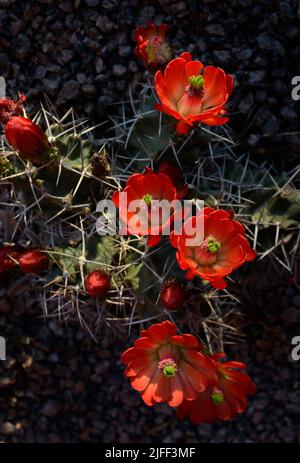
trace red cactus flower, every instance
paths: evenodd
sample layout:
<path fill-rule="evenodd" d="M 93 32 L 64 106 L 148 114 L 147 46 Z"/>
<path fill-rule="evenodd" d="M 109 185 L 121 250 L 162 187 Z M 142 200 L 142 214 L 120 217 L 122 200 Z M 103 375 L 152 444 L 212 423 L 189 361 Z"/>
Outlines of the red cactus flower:
<path fill-rule="evenodd" d="M 10 246 L 6 246 L 1 248 L 0 249 L 0 272 L 2 272 L 13 269 L 18 265 L 19 261 L 20 253 L 14 250 L 14 248 Z"/>
<path fill-rule="evenodd" d="M 32 163 L 40 165 L 46 161 L 50 146 L 46 136 L 40 127 L 29 119 L 17 116 L 11 118 L 7 124 L 5 130 L 5 135 L 8 141 L 19 153 L 22 158 L 30 160 Z"/>
<path fill-rule="evenodd" d="M 152 23 L 147 26 L 140 26 L 135 30 L 134 39 L 137 43 L 135 50 L 135 55 L 142 60 L 145 65 L 152 69 L 154 69 L 165 64 L 170 60 L 172 55 L 171 50 L 166 40 L 166 33 L 170 27 L 165 24 L 159 26 Z"/>
<path fill-rule="evenodd" d="M 184 400 L 177 409 L 177 416 L 181 419 L 188 417 L 193 423 L 198 424 L 203 422 L 208 423 L 212 423 L 218 420 L 227 420 L 245 411 L 248 404 L 247 399 L 247 395 L 253 395 L 256 391 L 256 387 L 247 374 L 239 370 L 244 370 L 247 366 L 242 363 L 233 361 L 223 362 L 218 361 L 226 355 L 223 353 L 218 353 L 210 357 L 215 365 L 215 369 L 214 373 L 207 376 L 208 380 L 208 386 L 205 391 L 199 393 L 194 401 Z"/>
<path fill-rule="evenodd" d="M 177 196 L 180 200 L 181 199 L 185 197 L 188 191 L 188 187 L 184 183 L 183 178 L 183 174 L 179 167 L 176 165 L 171 163 L 165 162 L 164 162 L 160 164 L 160 165 L 157 172 L 160 173 L 166 174 L 172 181 L 177 191 Z"/>
<path fill-rule="evenodd" d="M 25 95 L 20 95 L 19 99 L 15 101 L 15 100 L 8 98 L 0 98 L 0 122 L 3 124 L 7 124 L 8 121 L 14 116 L 21 116 L 23 113 L 23 105 L 26 99 Z"/>
<path fill-rule="evenodd" d="M 204 391 L 207 385 L 206 375 L 213 372 L 214 365 L 209 358 L 199 352 L 200 346 L 196 338 L 190 334 L 176 335 L 176 324 L 167 321 L 153 325 L 149 328 L 141 332 L 141 337 L 135 342 L 134 346 L 125 351 L 121 358 L 122 363 L 128 365 L 124 375 L 130 378 L 132 387 L 141 393 L 141 397 L 147 405 L 152 406 L 158 403 L 166 402 L 171 406 L 175 407 L 180 405 L 184 399 L 189 400 L 195 400 L 199 392 Z"/>
<path fill-rule="evenodd" d="M 179 121 L 177 129 L 179 135 L 186 133 L 194 124 L 200 122 L 209 125 L 221 125 L 228 121 L 226 114 L 225 106 L 233 89 L 233 80 L 232 76 L 227 74 L 221 69 L 216 67 L 210 66 L 205 67 L 200 61 L 192 61 L 192 56 L 186 52 L 179 57 L 169 62 L 165 69 L 164 74 L 159 70 L 155 76 L 155 84 L 156 92 L 161 103 L 156 105 L 157 109 L 173 117 Z"/>
<path fill-rule="evenodd" d="M 142 236 L 148 236 L 148 245 L 153 246 L 160 242 L 162 231 L 169 226 L 173 219 L 172 213 L 161 214 L 161 209 L 156 201 L 166 200 L 169 202 L 178 199 L 178 194 L 172 180 L 166 175 L 162 173 L 155 173 L 150 169 L 146 169 L 145 174 L 134 174 L 129 178 L 125 187 L 122 193 L 127 193 L 127 207 L 123 207 L 120 201 L 120 192 L 115 192 L 111 198 L 119 209 L 120 216 L 122 220 L 127 227 L 126 233 Z M 138 207 L 138 211 L 133 208 L 129 208 L 130 201 L 141 200 L 141 207 Z"/>
<path fill-rule="evenodd" d="M 85 287 L 86 291 L 90 297 L 96 297 L 103 296 L 111 289 L 111 285 L 109 276 L 104 272 L 100 270 L 94 270 L 96 271 L 92 271 L 86 276 L 85 281 Z"/>
<path fill-rule="evenodd" d="M 170 237 L 171 243 L 177 250 L 176 256 L 180 268 L 187 271 L 186 278 L 191 279 L 197 275 L 208 281 L 217 289 L 224 289 L 227 285 L 223 278 L 228 275 L 233 271 L 248 261 L 253 260 L 256 256 L 256 252 L 250 248 L 249 244 L 245 236 L 245 230 L 242 224 L 233 220 L 230 212 L 221 209 L 217 210 L 206 207 L 195 216 L 188 219 L 185 223 L 182 230 L 182 234 L 177 236 L 172 232 Z M 204 238 L 202 242 L 193 246 L 187 244 L 188 240 L 192 239 L 196 236 L 196 232 L 192 235 L 191 230 L 199 230 L 201 222 L 203 223 L 204 231 Z M 188 235 L 186 230 L 189 230 Z"/>
<path fill-rule="evenodd" d="M 181 286 L 179 284 L 176 280 L 171 280 L 166 282 L 165 282 L 160 292 L 160 298 L 164 306 L 165 307 L 171 310 L 180 310 L 182 307 L 186 298 L 186 294 L 185 289 Z"/>
<path fill-rule="evenodd" d="M 25 273 L 39 273 L 44 270 L 48 268 L 49 264 L 49 258 L 47 254 L 41 250 L 37 249 L 29 250 L 21 254 L 19 262 L 20 264 L 20 269 Z"/>

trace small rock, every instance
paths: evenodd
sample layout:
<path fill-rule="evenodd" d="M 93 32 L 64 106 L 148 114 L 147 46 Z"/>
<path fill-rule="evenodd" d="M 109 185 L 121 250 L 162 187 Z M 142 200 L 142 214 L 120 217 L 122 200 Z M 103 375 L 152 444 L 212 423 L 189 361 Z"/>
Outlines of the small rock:
<path fill-rule="evenodd" d="M 262 419 L 263 415 L 263 413 L 261 412 L 254 412 L 253 416 L 252 417 L 252 422 L 256 425 L 260 423 Z"/>
<path fill-rule="evenodd" d="M 61 10 L 67 13 L 69 13 L 73 11 L 73 4 L 72 0 L 65 0 L 58 5 Z"/>
<path fill-rule="evenodd" d="M 213 55 L 216 60 L 220 63 L 223 64 L 227 64 L 231 61 L 231 57 L 230 53 L 226 50 L 215 50 L 214 52 L 213 50 Z"/>
<path fill-rule="evenodd" d="M 74 98 L 78 96 L 80 88 L 80 85 L 78 81 L 74 80 L 68 80 L 63 86 L 59 94 L 58 99 L 61 100 L 69 100 Z"/>
<path fill-rule="evenodd" d="M 284 56 L 285 54 L 285 50 L 284 48 L 279 41 L 274 38 L 269 34 L 265 32 L 262 32 L 256 39 L 259 46 L 262 51 L 267 51 L 273 57 Z"/>
<path fill-rule="evenodd" d="M 113 67 L 113 74 L 118 77 L 119 77 L 125 74 L 127 71 L 126 67 L 120 64 L 115 64 Z"/>
<path fill-rule="evenodd" d="M 106 16 L 99 16 L 96 22 L 96 27 L 98 27 L 103 33 L 107 33 L 111 32 L 114 28 L 114 23 Z"/>
<path fill-rule="evenodd" d="M 14 433 L 15 431 L 15 427 L 13 423 L 6 421 L 8 422 L 4 422 L 1 426 L 1 433 L 5 435 L 10 435 Z"/>
<path fill-rule="evenodd" d="M 209 25 L 205 27 L 205 31 L 210 35 L 220 36 L 222 37 L 226 36 L 226 33 L 224 28 L 223 25 L 219 24 L 209 24 Z"/>
<path fill-rule="evenodd" d="M 76 78 L 80 84 L 84 84 L 86 81 L 86 75 L 83 73 L 77 73 Z"/>
<path fill-rule="evenodd" d="M 37 67 L 35 73 L 35 78 L 39 80 L 44 78 L 47 72 L 47 70 L 45 66 L 40 65 L 40 66 Z"/>
<path fill-rule="evenodd" d="M 95 65 L 97 73 L 99 74 L 103 71 L 104 67 L 103 61 L 102 58 L 98 57 L 96 60 Z"/>
<path fill-rule="evenodd" d="M 241 99 L 238 106 L 241 112 L 245 114 L 253 107 L 254 102 L 254 98 L 252 93 L 247 93 L 244 98 Z"/>
<path fill-rule="evenodd" d="M 266 71 L 264 70 L 256 70 L 258 71 L 253 71 L 249 72 L 249 74 L 248 83 L 251 85 L 256 85 L 264 80 L 266 76 Z"/>
<path fill-rule="evenodd" d="M 93 7 L 100 5 L 101 1 L 102 0 L 86 0 L 87 5 Z"/>
<path fill-rule="evenodd" d="M 63 408 L 63 402 L 55 400 L 49 399 L 44 405 L 41 410 L 41 414 L 47 417 L 53 417 L 57 416 L 62 410 Z"/>
<path fill-rule="evenodd" d="M 252 56 L 253 52 L 250 48 L 239 47 L 234 49 L 233 52 L 235 56 L 238 60 L 246 61 L 247 60 Z"/>
<path fill-rule="evenodd" d="M 285 106 L 281 108 L 280 112 L 282 117 L 285 119 L 291 120 L 298 119 L 298 115 L 295 110 L 287 106 Z"/>
<path fill-rule="evenodd" d="M 131 56 L 132 54 L 132 47 L 130 46 L 120 46 L 118 50 L 118 53 L 120 56 L 125 58 Z"/>
<path fill-rule="evenodd" d="M 94 86 L 91 84 L 86 84 L 82 86 L 82 89 L 83 93 L 90 96 L 95 94 L 96 90 Z"/>
<path fill-rule="evenodd" d="M 128 68 L 130 72 L 134 73 L 137 72 L 138 68 L 138 67 L 135 61 L 130 61 L 129 64 Z"/>
<path fill-rule="evenodd" d="M 54 95 L 59 87 L 61 80 L 60 74 L 59 76 L 58 74 L 56 75 L 54 74 L 48 78 L 42 80 L 42 83 L 45 91 L 51 95 Z"/>

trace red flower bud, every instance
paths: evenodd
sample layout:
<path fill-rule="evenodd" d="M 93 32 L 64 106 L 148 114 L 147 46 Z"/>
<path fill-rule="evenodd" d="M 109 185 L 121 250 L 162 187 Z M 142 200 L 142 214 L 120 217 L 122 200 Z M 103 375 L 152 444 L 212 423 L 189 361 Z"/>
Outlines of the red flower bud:
<path fill-rule="evenodd" d="M 181 309 L 183 305 L 186 298 L 186 293 L 184 288 L 180 286 L 176 280 L 168 280 L 163 286 L 160 292 L 160 298 L 162 302 L 165 307 L 171 310 L 177 310 Z"/>
<path fill-rule="evenodd" d="M 12 100 L 14 99 L 4 98 L 0 98 L 0 122 L 3 124 L 7 124 L 8 121 L 14 116 L 20 116 L 23 114 L 23 110 L 22 106 L 26 99 L 25 95 L 21 95 L 17 101 Z"/>
<path fill-rule="evenodd" d="M 14 248 L 9 246 L 5 246 L 5 247 L 0 248 L 0 272 L 2 272 L 13 269 L 17 266 L 19 261 L 20 253 L 14 250 Z"/>
<path fill-rule="evenodd" d="M 25 273 L 38 273 L 46 269 L 49 265 L 49 258 L 47 254 L 40 250 L 37 249 L 33 250 L 29 250 L 21 254 L 20 261 L 19 260 L 20 265 L 20 269 Z"/>
<path fill-rule="evenodd" d="M 22 158 L 30 160 L 33 164 L 42 164 L 47 161 L 47 157 L 50 146 L 46 136 L 40 127 L 29 119 L 17 116 L 11 118 L 7 124 L 5 130 L 5 135 L 8 141 L 19 153 Z"/>
<path fill-rule="evenodd" d="M 85 288 L 87 293 L 92 297 L 104 296 L 110 289 L 111 287 L 110 279 L 108 275 L 104 272 L 100 270 L 97 270 L 90 272 L 87 276 L 85 280 Z"/>
<path fill-rule="evenodd" d="M 134 39 L 137 43 L 135 50 L 135 55 L 142 60 L 147 67 L 151 69 L 155 69 L 167 63 L 172 58 L 172 52 L 166 40 L 166 33 L 169 28 L 165 23 L 159 26 L 152 23 L 146 26 L 140 26 L 135 30 Z"/>

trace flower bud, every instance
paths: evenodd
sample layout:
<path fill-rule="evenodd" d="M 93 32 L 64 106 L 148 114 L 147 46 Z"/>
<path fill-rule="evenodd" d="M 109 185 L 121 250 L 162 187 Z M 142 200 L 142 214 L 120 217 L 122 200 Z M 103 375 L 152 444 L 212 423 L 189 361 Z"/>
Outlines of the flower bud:
<path fill-rule="evenodd" d="M 109 276 L 104 272 L 100 270 L 97 270 L 90 272 L 85 279 L 85 289 L 89 296 L 92 297 L 104 296 L 111 288 L 111 285 Z"/>
<path fill-rule="evenodd" d="M 41 250 L 36 249 L 34 250 L 29 250 L 22 253 L 19 261 L 20 265 L 20 269 L 25 273 L 39 273 L 49 267 L 49 259 L 48 255 Z"/>
<path fill-rule="evenodd" d="M 166 33 L 169 28 L 165 23 L 159 26 L 152 23 L 146 26 L 139 26 L 136 30 L 134 35 L 137 45 L 135 48 L 135 55 L 142 60 L 147 67 L 151 69 L 156 69 L 166 64 L 172 58 L 172 53 L 169 45 L 166 40 Z"/>
<path fill-rule="evenodd" d="M 160 292 L 160 298 L 163 304 L 167 309 L 174 310 L 180 310 L 182 307 L 186 298 L 186 293 L 184 288 L 180 286 L 176 280 L 168 280 L 163 286 Z"/>
<path fill-rule="evenodd" d="M 50 146 L 47 137 L 40 127 L 29 119 L 19 116 L 11 118 L 7 124 L 5 130 L 5 135 L 8 141 L 14 149 L 18 151 L 22 159 L 29 160 L 34 164 L 40 165 L 47 162 Z"/>

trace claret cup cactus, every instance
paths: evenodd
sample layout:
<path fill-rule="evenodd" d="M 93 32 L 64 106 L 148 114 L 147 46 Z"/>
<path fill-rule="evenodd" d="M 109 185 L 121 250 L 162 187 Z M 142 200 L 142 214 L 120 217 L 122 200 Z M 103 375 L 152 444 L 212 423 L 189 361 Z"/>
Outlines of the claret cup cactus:
<path fill-rule="evenodd" d="M 232 360 L 224 361 L 226 343 L 237 342 L 240 335 L 235 317 L 246 276 L 256 271 L 258 261 L 265 266 L 271 263 L 291 273 L 298 247 L 300 223 L 299 170 L 278 173 L 272 165 L 259 164 L 246 154 L 238 155 L 232 133 L 226 124 L 230 119 L 229 107 L 231 94 L 234 90 L 233 77 L 220 68 L 203 63 L 186 52 L 174 57 L 166 38 L 167 26 L 151 24 L 138 27 L 134 37 L 136 43 L 135 54 L 147 67 L 142 84 L 129 92 L 130 101 L 114 111 L 107 129 L 101 128 L 102 138 L 95 139 L 94 127 L 89 129 L 86 121 L 79 120 L 72 109 L 60 118 L 44 107 L 33 119 L 25 112 L 25 98 L 0 100 L 0 121 L 3 126 L 0 165 L 6 223 L 5 236 L 0 249 L 0 271 L 32 284 L 46 316 L 58 316 L 61 320 L 74 319 L 99 343 L 99 329 L 113 329 L 120 322 L 129 332 L 141 328 L 141 335 L 121 357 L 132 386 L 149 406 L 164 402 L 177 409 L 177 416 L 196 423 L 230 419 L 246 409 L 248 397 L 256 392 L 255 385 L 244 371 L 247 365 Z M 110 210 L 98 208 L 101 200 L 109 201 L 116 226 L 100 232 L 97 225 L 99 217 L 110 223 Z M 175 202 L 182 214 L 173 206 L 165 217 L 159 206 L 159 201 Z M 200 242 L 192 245 L 189 240 L 203 230 Z M 124 193 L 129 200 L 124 208 L 122 201 Z M 139 202 L 139 208 L 131 209 L 134 201 Z M 153 227 L 153 215 L 158 220 Z"/>

